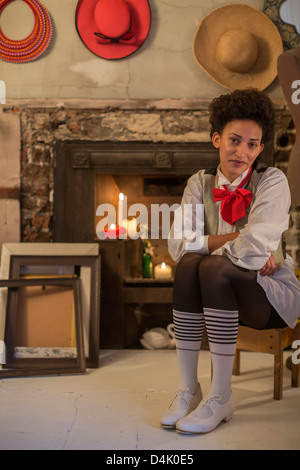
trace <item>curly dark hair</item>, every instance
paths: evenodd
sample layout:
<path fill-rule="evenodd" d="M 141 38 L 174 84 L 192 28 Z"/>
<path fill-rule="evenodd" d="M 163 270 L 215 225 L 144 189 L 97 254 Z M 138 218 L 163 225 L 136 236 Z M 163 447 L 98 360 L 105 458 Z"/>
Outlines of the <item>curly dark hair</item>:
<path fill-rule="evenodd" d="M 236 90 L 229 94 L 222 95 L 212 100 L 209 107 L 209 111 L 210 117 L 209 121 L 211 125 L 211 138 L 215 131 L 222 135 L 223 130 L 227 123 L 236 120 L 254 120 L 261 128 L 263 133 L 262 138 L 262 143 L 270 141 L 274 136 L 276 116 L 271 99 L 264 93 L 254 88 L 248 88 L 243 90 Z"/>

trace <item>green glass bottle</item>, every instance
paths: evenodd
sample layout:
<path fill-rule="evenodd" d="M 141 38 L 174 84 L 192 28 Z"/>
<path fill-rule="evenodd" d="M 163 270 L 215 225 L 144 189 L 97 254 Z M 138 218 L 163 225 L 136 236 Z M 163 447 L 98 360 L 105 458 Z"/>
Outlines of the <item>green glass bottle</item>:
<path fill-rule="evenodd" d="M 151 245 L 148 240 L 145 240 L 144 245 L 143 253 L 142 266 L 142 270 L 143 278 L 152 278 L 152 260 L 151 249 Z"/>

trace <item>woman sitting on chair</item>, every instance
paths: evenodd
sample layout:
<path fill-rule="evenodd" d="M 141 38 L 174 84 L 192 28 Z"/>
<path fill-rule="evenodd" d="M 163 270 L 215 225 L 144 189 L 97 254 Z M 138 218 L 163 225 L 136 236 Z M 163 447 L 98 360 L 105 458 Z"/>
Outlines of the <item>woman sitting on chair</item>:
<path fill-rule="evenodd" d="M 286 177 L 279 169 L 267 166 L 257 160 L 267 141 L 274 137 L 275 112 L 268 96 L 255 89 L 246 89 L 223 95 L 213 100 L 209 108 L 212 144 L 219 150 L 220 165 L 212 170 L 201 170 L 191 177 L 184 192 L 180 212 L 184 216 L 175 219 L 169 238 L 169 252 L 177 263 L 173 293 L 173 313 L 177 355 L 181 384 L 173 402 L 161 421 L 162 427 L 175 428 L 180 432 L 203 433 L 211 431 L 223 421 L 231 420 L 234 410 L 234 402 L 231 390 L 231 378 L 239 324 L 259 329 L 295 327 L 300 310 L 300 285 L 294 273 L 293 260 L 284 250 L 283 233 L 289 227 L 290 193 Z M 204 400 L 197 375 L 198 359 L 204 325 L 206 327 L 212 360 L 212 380 L 208 394 Z M 204 220 L 198 220 L 203 212 L 200 208 L 204 208 Z M 191 224 L 190 230 L 186 230 L 186 220 Z"/>

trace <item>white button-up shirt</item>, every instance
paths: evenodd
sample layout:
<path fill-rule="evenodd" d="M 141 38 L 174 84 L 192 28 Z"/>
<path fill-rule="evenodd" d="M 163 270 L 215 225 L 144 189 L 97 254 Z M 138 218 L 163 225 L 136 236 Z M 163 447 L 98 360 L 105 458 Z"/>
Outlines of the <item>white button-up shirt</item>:
<path fill-rule="evenodd" d="M 265 291 L 270 302 L 279 314 L 289 326 L 294 327 L 300 315 L 300 284 L 295 275 L 292 258 L 287 255 L 283 267 L 275 272 L 274 276 L 260 276 L 259 271 L 267 262 L 272 252 L 277 250 L 283 232 L 289 228 L 290 193 L 287 180 L 283 172 L 277 168 L 269 167 L 262 176 L 256 188 L 247 224 L 240 230 L 240 234 L 235 240 L 227 242 L 210 255 L 227 255 L 233 263 L 246 269 L 257 271 L 257 281 Z M 199 224 L 196 229 L 189 233 L 189 237 L 174 235 L 174 226 L 171 230 L 168 245 L 171 256 L 177 263 L 186 252 L 194 251 L 203 254 L 208 254 L 208 236 L 204 236 L 204 225 L 199 231 Z M 181 211 L 187 203 L 194 207 L 203 203 L 202 193 L 203 189 L 202 182 L 204 170 L 200 170 L 190 178 L 184 192 L 181 204 Z M 230 191 L 234 190 L 246 176 L 247 171 L 230 183 L 218 169 L 218 187 L 226 185 Z M 219 219 L 218 234 L 232 233 L 236 231 L 235 225 L 231 225 L 224 221 L 219 210 Z M 195 248 L 197 241 L 200 248 Z"/>

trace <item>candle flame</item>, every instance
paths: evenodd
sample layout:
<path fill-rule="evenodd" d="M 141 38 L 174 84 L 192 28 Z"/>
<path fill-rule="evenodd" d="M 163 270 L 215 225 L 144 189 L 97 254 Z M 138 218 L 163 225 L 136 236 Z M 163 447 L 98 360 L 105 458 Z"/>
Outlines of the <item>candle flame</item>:
<path fill-rule="evenodd" d="M 116 225 L 115 224 L 111 224 L 110 227 L 110 229 L 114 230 L 116 227 Z"/>
<path fill-rule="evenodd" d="M 124 200 L 124 195 L 125 194 L 121 193 L 119 195 L 119 200 Z"/>
<path fill-rule="evenodd" d="M 166 267 L 166 266 L 165 262 L 162 262 L 161 267 L 163 269 L 167 268 Z"/>

